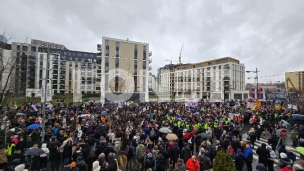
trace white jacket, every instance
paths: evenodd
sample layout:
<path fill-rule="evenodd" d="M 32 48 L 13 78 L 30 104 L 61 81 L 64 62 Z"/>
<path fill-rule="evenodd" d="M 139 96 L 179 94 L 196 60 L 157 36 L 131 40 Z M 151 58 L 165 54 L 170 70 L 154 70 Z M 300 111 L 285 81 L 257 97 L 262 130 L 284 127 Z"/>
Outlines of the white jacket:
<path fill-rule="evenodd" d="M 99 171 L 100 170 L 99 161 L 95 161 L 94 163 L 93 161 L 92 171 Z"/>
<path fill-rule="evenodd" d="M 25 169 L 24 170 L 25 166 L 24 164 L 21 164 L 17 166 L 17 168 L 16 166 L 14 170 L 17 171 L 27 171 L 29 170 Z"/>
<path fill-rule="evenodd" d="M 40 157 L 47 157 L 47 156 L 49 153 L 49 149 L 47 148 L 47 144 L 46 143 L 42 144 L 42 145 L 41 149 L 46 153 L 40 155 Z"/>

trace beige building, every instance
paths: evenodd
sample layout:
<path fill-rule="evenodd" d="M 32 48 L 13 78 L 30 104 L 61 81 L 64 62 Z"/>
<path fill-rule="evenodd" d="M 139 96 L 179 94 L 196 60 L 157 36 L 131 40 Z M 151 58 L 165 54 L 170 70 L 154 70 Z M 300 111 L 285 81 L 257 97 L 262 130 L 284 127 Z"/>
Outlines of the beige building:
<path fill-rule="evenodd" d="M 285 85 L 286 91 L 287 93 L 291 93 L 299 95 L 303 95 L 304 89 L 304 71 L 296 71 L 294 72 L 286 72 L 285 75 Z"/>
<path fill-rule="evenodd" d="M 213 99 L 244 99 L 248 97 L 248 91 L 245 91 L 245 66 L 239 60 L 229 57 L 221 58 L 197 63 L 189 64 L 179 64 L 173 65 L 171 64 L 161 68 L 158 71 L 158 79 L 159 89 L 160 93 L 170 94 L 171 96 L 186 98 Z"/>
<path fill-rule="evenodd" d="M 102 45 L 97 45 L 97 49 L 101 52 L 97 57 L 97 83 L 100 79 L 100 84 L 96 83 L 96 89 L 101 91 L 101 102 L 103 103 L 106 101 L 124 101 L 128 100 L 139 101 L 149 101 L 149 91 L 148 86 L 149 70 L 152 70 L 149 66 L 150 61 L 149 58 L 152 54 L 149 50 L 149 43 L 136 42 L 128 40 L 117 39 L 113 38 L 106 37 L 102 37 Z"/>

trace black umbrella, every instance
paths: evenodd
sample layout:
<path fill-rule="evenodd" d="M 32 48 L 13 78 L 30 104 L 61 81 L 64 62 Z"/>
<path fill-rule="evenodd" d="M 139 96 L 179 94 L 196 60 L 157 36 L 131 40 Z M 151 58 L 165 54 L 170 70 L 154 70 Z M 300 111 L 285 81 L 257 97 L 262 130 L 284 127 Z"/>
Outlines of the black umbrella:
<path fill-rule="evenodd" d="M 39 156 L 44 153 L 45 153 L 42 149 L 38 148 L 33 148 L 29 149 L 25 151 L 25 155 L 30 156 Z"/>
<path fill-rule="evenodd" d="M 211 139 L 213 137 L 207 133 L 201 133 L 201 137 L 204 139 Z"/>

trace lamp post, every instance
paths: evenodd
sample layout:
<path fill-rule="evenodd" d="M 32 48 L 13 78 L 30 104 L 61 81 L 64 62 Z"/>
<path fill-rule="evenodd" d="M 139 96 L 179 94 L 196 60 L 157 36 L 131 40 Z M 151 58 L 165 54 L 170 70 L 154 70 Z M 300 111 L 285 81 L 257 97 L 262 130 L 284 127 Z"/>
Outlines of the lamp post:
<path fill-rule="evenodd" d="M 255 71 L 246 71 L 246 73 L 251 73 L 249 72 L 256 73 L 256 78 L 257 82 L 256 89 L 256 95 L 257 97 L 256 98 L 258 99 L 258 72 L 260 71 L 257 70 L 257 66 Z"/>

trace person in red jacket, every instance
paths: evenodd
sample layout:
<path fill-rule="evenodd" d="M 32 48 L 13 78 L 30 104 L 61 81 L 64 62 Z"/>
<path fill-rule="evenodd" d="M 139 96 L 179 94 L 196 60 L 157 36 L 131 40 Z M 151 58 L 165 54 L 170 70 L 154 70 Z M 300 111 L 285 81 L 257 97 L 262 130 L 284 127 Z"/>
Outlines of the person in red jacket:
<path fill-rule="evenodd" d="M 189 171 L 197 171 L 200 167 L 199 161 L 197 160 L 196 156 L 193 155 L 188 161 L 187 160 L 186 166 Z"/>
<path fill-rule="evenodd" d="M 291 165 L 287 165 L 287 166 L 281 169 L 281 171 L 292 171 L 292 169 Z"/>

